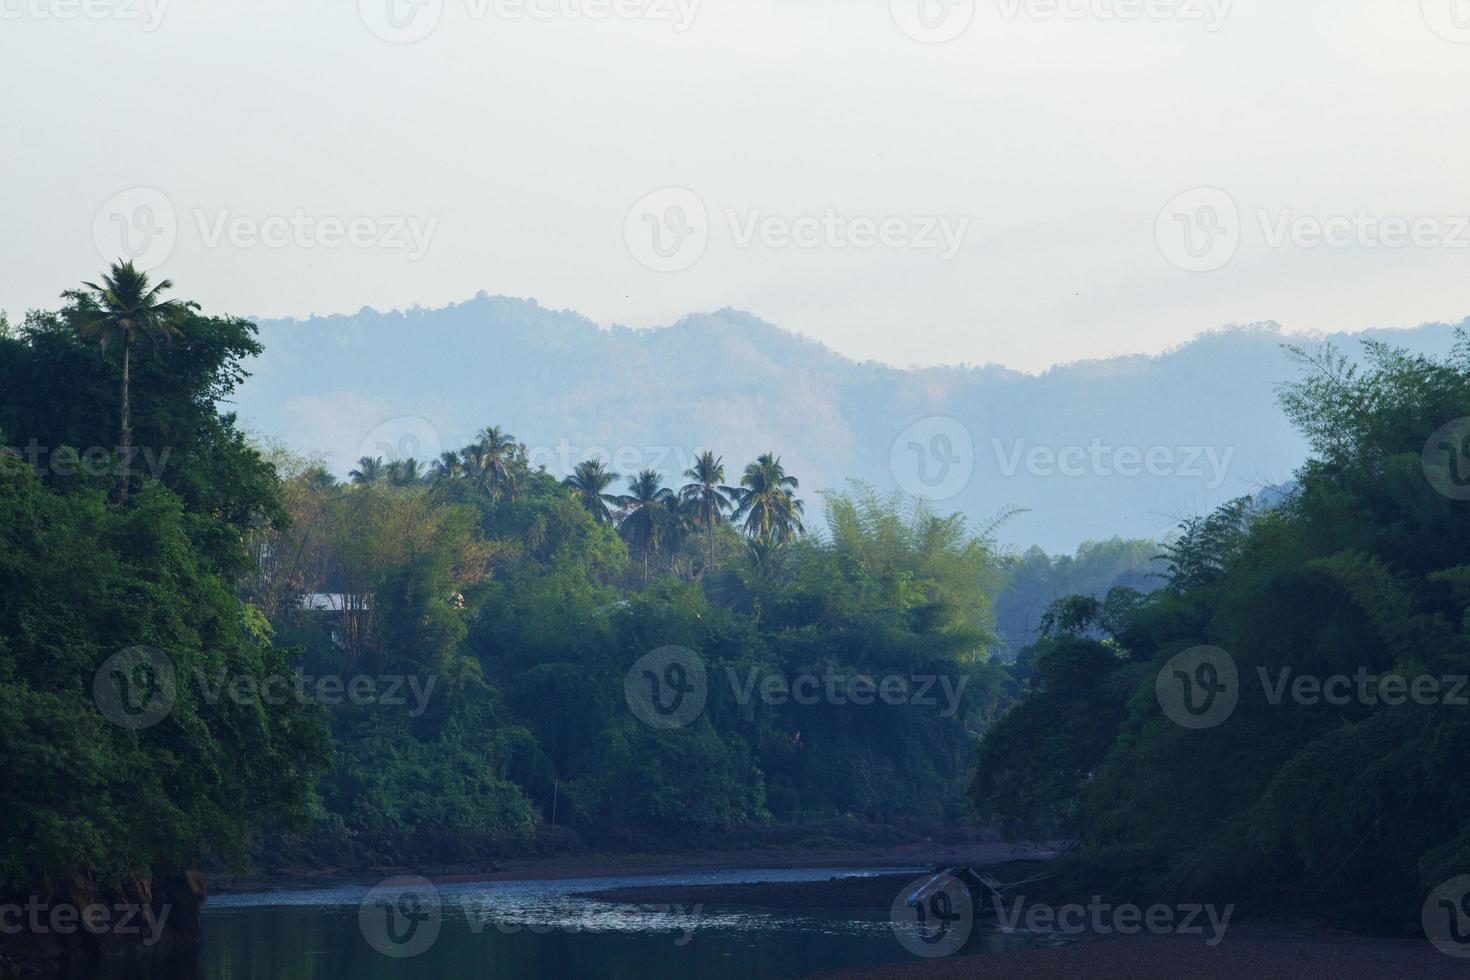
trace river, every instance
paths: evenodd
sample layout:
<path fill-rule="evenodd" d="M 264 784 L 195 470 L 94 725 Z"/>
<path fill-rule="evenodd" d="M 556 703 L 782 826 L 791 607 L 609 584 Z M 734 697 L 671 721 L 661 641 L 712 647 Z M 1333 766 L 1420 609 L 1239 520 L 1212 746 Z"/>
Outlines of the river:
<path fill-rule="evenodd" d="M 204 907 L 206 938 L 197 963 L 168 976 L 217 980 L 363 980 L 367 978 L 476 978 L 569 977 L 671 980 L 677 978 L 796 977 L 823 970 L 915 959 L 897 939 L 885 913 L 861 910 L 773 910 L 617 904 L 580 897 L 577 893 L 640 885 L 711 885 L 758 881 L 824 881 L 835 876 L 892 873 L 918 869 L 855 870 L 809 869 L 714 871 L 536 881 L 393 884 L 385 889 L 355 884 L 316 890 L 288 889 L 216 895 Z M 1024 938 L 993 933 L 979 936 L 979 950 L 1026 944 Z"/>

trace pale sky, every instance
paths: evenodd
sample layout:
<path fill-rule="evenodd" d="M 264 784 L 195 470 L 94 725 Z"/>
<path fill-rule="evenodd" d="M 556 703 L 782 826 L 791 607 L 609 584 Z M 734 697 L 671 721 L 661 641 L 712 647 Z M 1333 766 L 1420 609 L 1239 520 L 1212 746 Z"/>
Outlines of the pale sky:
<path fill-rule="evenodd" d="M 901 365 L 991 361 L 1031 371 L 1074 359 L 1165 348 L 1221 323 L 1275 320 L 1297 332 L 1458 320 L 1470 313 L 1470 132 L 1464 124 L 1470 81 L 1470 1 L 1450 0 L 584 0 L 42 0 L 0 0 L 0 78 L 4 79 L 0 309 L 45 308 L 125 247 L 211 311 L 270 316 L 445 305 L 484 289 L 579 311 L 603 325 L 661 326 L 689 312 L 737 306 L 851 355 Z"/>

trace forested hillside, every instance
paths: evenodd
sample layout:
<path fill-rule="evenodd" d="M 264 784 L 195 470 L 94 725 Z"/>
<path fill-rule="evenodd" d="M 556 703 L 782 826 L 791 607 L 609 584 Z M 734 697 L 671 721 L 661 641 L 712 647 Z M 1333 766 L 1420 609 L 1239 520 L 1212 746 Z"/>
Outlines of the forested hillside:
<path fill-rule="evenodd" d="M 1183 518 L 1288 479 L 1305 456 L 1307 445 L 1276 408 L 1277 386 L 1299 375 L 1280 344 L 1297 339 L 1272 324 L 1212 331 L 1159 356 L 1132 355 L 1072 364 L 1065 350 L 1054 353 L 1058 366 L 1037 376 L 992 365 L 909 369 L 853 360 L 739 310 L 691 315 L 664 329 L 603 328 L 578 314 L 484 293 L 446 308 L 262 321 L 261 339 L 270 354 L 249 365 L 254 375 L 237 394 L 241 418 L 253 430 L 326 455 L 326 466 L 341 479 L 385 434 L 411 433 L 421 457 L 464 445 L 487 423 L 499 424 L 527 445 L 533 460 L 560 478 L 596 450 L 622 454 L 617 470 L 680 472 L 704 449 L 744 462 L 775 446 L 808 492 L 843 488 L 849 479 L 929 497 L 942 512 L 960 511 L 978 529 L 1012 507 L 1026 510 L 997 531 L 1004 545 L 1071 554 L 1087 540 L 1161 538 Z M 1454 342 L 1449 325 L 1375 334 L 1416 353 L 1443 356 Z M 1356 338 L 1324 337 L 1356 356 Z M 1005 326 L 975 326 L 978 338 Z"/>
<path fill-rule="evenodd" d="M 1294 490 L 1274 508 L 1252 507 L 1243 499 L 1187 524 L 1168 550 L 1168 585 L 1147 599 L 1121 594 L 1108 604 L 1073 601 L 1023 659 L 1036 665 L 1037 683 L 983 741 L 972 796 L 979 812 L 1021 834 L 1065 834 L 1080 842 L 1066 869 L 1072 887 L 1109 894 L 1238 903 L 1255 913 L 1326 915 L 1343 924 L 1398 932 L 1418 920 L 1427 896 L 1470 864 L 1470 641 L 1470 510 L 1470 340 L 1463 336 L 1449 358 L 1424 358 L 1370 342 L 1362 371 L 1332 352 L 1298 352 L 1307 376 L 1284 391 L 1284 410 L 1313 449 Z"/>

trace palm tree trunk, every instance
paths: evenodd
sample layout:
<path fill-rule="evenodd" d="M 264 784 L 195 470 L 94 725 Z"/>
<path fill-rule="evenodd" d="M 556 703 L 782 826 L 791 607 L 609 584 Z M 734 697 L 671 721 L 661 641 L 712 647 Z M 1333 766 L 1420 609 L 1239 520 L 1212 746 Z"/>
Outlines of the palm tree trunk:
<path fill-rule="evenodd" d="M 716 567 L 714 544 L 713 523 L 712 515 L 706 514 L 708 544 L 711 567 Z"/>
<path fill-rule="evenodd" d="M 131 438 L 129 410 L 130 364 L 130 338 L 125 334 L 123 338 L 123 362 L 122 366 L 120 442 L 121 465 L 117 490 L 117 502 L 122 505 L 127 503 L 129 484 L 129 473 L 131 466 Z"/>

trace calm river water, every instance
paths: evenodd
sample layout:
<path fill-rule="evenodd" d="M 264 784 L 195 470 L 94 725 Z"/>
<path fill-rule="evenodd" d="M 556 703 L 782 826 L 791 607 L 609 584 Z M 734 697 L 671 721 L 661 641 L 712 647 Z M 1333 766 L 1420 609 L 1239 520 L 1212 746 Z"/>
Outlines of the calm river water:
<path fill-rule="evenodd" d="M 168 980 L 340 980 L 446 978 L 485 980 L 537 977 L 620 978 L 651 980 L 796 977 L 841 967 L 906 961 L 917 958 L 898 941 L 886 915 L 876 912 L 767 910 L 616 904 L 580 898 L 577 892 L 628 886 L 824 880 L 835 876 L 902 872 L 909 869 L 850 871 L 823 869 L 725 871 L 540 881 L 441 884 L 405 900 L 401 885 L 375 890 L 366 885 L 215 895 L 205 905 L 206 940 L 198 962 L 167 973 Z M 1014 947 L 1028 940 L 998 933 L 981 933 L 978 950 Z"/>

